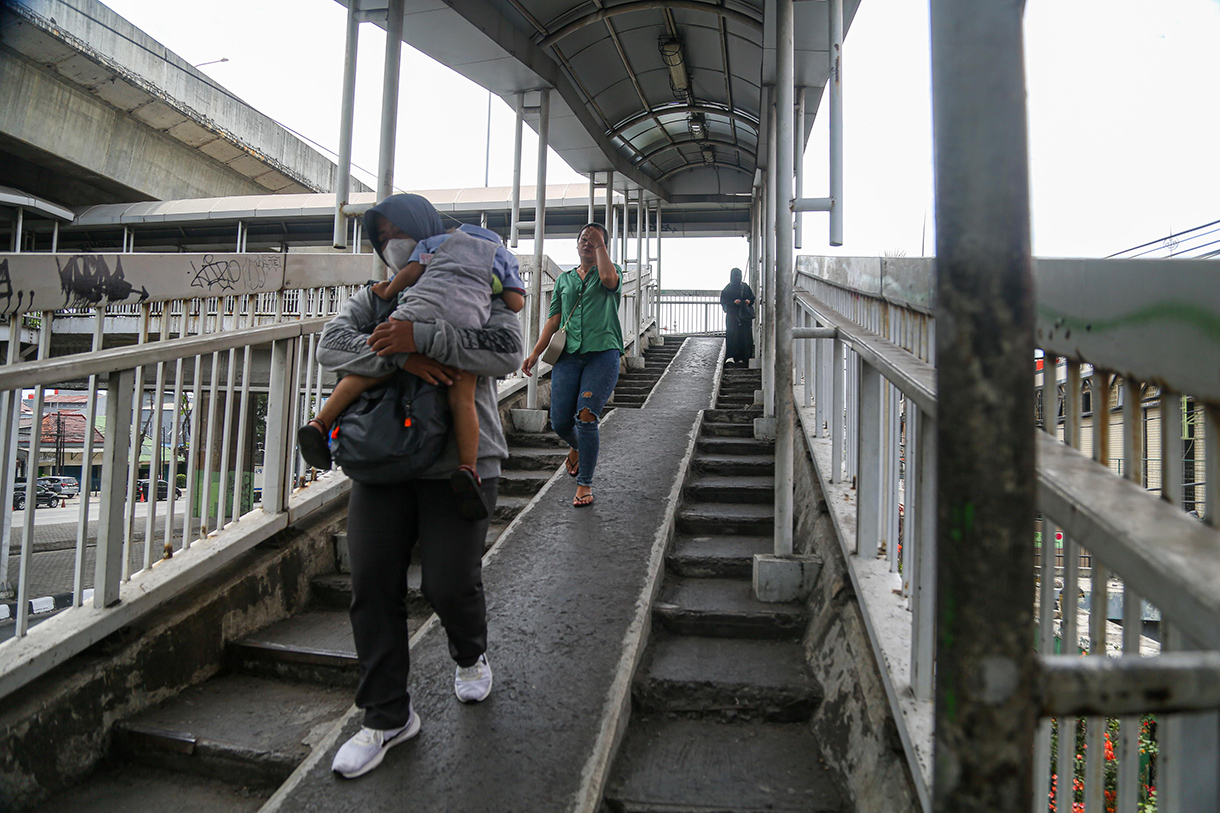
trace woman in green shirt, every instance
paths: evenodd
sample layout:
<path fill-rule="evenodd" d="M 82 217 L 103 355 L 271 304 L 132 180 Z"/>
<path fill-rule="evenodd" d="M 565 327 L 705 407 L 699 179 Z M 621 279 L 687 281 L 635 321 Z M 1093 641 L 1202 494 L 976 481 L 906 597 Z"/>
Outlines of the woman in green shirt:
<path fill-rule="evenodd" d="M 539 357 L 562 324 L 567 326 L 566 348 L 552 369 L 550 418 L 553 429 L 570 447 L 566 464 L 568 474 L 576 477 L 575 508 L 593 504 L 592 482 L 599 450 L 598 420 L 618 380 L 620 358 L 624 348 L 618 311 L 621 295 L 620 269 L 611 262 L 606 246 L 607 232 L 601 224 L 591 223 L 582 228 L 577 245 L 581 265 L 560 275 L 555 284 L 550 310 L 537 344 L 521 366 L 528 377 Z"/>

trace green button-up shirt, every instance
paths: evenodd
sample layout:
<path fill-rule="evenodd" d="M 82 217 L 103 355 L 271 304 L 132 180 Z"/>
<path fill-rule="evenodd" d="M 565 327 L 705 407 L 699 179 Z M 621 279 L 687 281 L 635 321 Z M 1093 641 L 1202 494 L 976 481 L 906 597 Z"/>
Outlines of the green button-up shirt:
<path fill-rule="evenodd" d="M 564 272 L 556 280 L 548 317 L 560 314 L 560 327 L 567 323 L 566 351 L 570 353 L 584 353 L 615 349 L 622 353 L 624 348 L 618 310 L 621 299 L 622 271 L 616 264 L 620 284 L 612 291 L 601 284 L 596 267 L 590 270 L 583 281 L 576 268 Z"/>

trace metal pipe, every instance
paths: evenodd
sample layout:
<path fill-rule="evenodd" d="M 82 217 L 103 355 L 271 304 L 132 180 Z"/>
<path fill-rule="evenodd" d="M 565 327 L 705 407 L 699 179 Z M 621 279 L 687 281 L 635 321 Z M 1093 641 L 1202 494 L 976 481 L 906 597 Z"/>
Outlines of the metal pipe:
<path fill-rule="evenodd" d="M 656 268 L 655 276 L 657 293 L 656 312 L 657 330 L 659 335 L 661 327 L 660 297 L 661 287 L 662 221 L 662 203 L 658 198 L 656 213 L 656 241 L 657 239 Z"/>
<path fill-rule="evenodd" d="M 935 143 L 937 323 L 945 327 L 936 346 L 937 394 L 937 601 L 937 649 L 932 810 L 936 813 L 966 810 L 1031 810 L 1034 737 L 1038 718 L 1034 679 L 1037 671 L 1029 636 L 1033 625 L 1033 519 L 1036 511 L 1033 395 L 1029 367 L 1034 350 L 1027 137 L 1022 31 L 1023 3 L 963 3 L 958 0 L 931 0 L 932 83 Z"/>
<path fill-rule="evenodd" d="M 335 190 L 335 213 L 333 235 L 333 246 L 339 250 L 347 247 L 346 217 L 343 210 L 350 193 L 351 163 L 359 26 L 358 13 L 359 3 L 351 2 L 348 11 L 346 33 L 339 141 L 339 150 Z"/>
<path fill-rule="evenodd" d="M 546 189 L 547 151 L 549 135 L 549 88 L 542 88 L 540 94 L 537 159 L 537 170 L 534 245 L 534 264 L 531 282 L 530 313 L 530 337 L 526 347 L 533 347 L 537 342 L 541 332 L 541 306 L 546 208 Z M 527 387 L 527 408 L 534 409 L 538 408 L 537 376 L 529 376 Z"/>
<path fill-rule="evenodd" d="M 516 111 L 514 145 L 512 200 L 510 232 L 510 247 L 516 248 L 518 244 L 520 221 L 520 204 L 523 123 L 524 111 L 524 93 L 518 93 L 516 100 Z"/>
<path fill-rule="evenodd" d="M 833 327 L 807 327 L 795 328 L 792 329 L 792 339 L 837 339 L 841 337 L 839 328 Z"/>
<path fill-rule="evenodd" d="M 804 122 L 806 114 L 806 88 L 802 86 L 796 89 L 796 107 L 794 134 L 795 189 L 794 200 L 800 200 L 803 195 L 804 172 L 803 168 L 805 147 L 804 132 Z M 797 215 L 794 222 L 794 244 L 796 249 L 802 248 L 803 242 L 803 218 Z"/>
<path fill-rule="evenodd" d="M 21 240 L 23 229 L 24 211 L 23 207 L 18 206 L 16 209 L 16 223 L 12 241 L 12 251 L 15 253 L 21 253 Z"/>
<path fill-rule="evenodd" d="M 54 221 L 53 225 L 52 240 L 51 252 L 55 254 L 58 250 L 58 243 L 60 226 L 59 221 Z"/>
<path fill-rule="evenodd" d="M 791 209 L 794 213 L 809 212 L 833 212 L 835 208 L 835 200 L 832 198 L 797 198 L 792 201 Z"/>
<path fill-rule="evenodd" d="M 383 83 L 377 197 L 379 201 L 393 194 L 394 167 L 402 42 L 405 0 L 388 0 L 386 24 L 386 38 Z"/>
<path fill-rule="evenodd" d="M 607 174 L 607 179 L 605 201 L 605 219 L 603 225 L 610 231 L 613 217 L 613 186 L 615 173 L 611 169 Z M 608 248 L 613 258 L 612 248 L 613 244 Z M 613 233 L 611 232 L 611 239 L 613 242 Z"/>
<path fill-rule="evenodd" d="M 777 15 L 776 38 L 777 63 L 776 206 L 776 234 L 777 252 L 775 298 L 774 374 L 776 430 L 775 453 L 775 528 L 774 549 L 776 556 L 790 556 L 793 551 L 793 477 L 794 455 L 793 350 L 794 267 L 793 218 L 789 208 L 792 195 L 794 152 L 794 0 L 776 0 Z"/>
<path fill-rule="evenodd" d="M 760 361 L 763 396 L 763 417 L 773 417 L 775 413 L 774 392 L 774 319 L 776 298 L 775 291 L 775 268 L 776 246 L 775 226 L 777 215 L 775 203 L 776 165 L 776 119 L 774 99 L 775 93 L 774 88 L 768 88 L 766 114 L 768 123 L 766 187 L 764 195 L 766 210 L 763 223 L 765 242 L 764 266 L 762 270 L 763 280 L 761 336 L 762 354 Z"/>
<path fill-rule="evenodd" d="M 595 176 L 595 172 L 589 172 L 589 179 L 588 202 L 587 218 L 586 222 L 593 222 L 595 214 L 595 195 L 596 191 Z"/>
<path fill-rule="evenodd" d="M 830 214 L 830 245 L 835 246 L 843 245 L 843 109 L 842 84 L 843 0 L 829 0 L 829 27 L 831 60 L 830 95 L 830 117 L 829 121 L 830 137 L 830 197 L 834 202 Z"/>
<path fill-rule="evenodd" d="M 630 354 L 635 357 L 642 357 L 640 337 L 641 327 L 643 320 L 642 280 L 644 273 L 644 211 L 643 187 L 637 190 L 636 213 L 636 230 L 637 234 L 636 247 L 636 270 L 634 292 L 635 299 L 634 310 L 633 340 Z"/>

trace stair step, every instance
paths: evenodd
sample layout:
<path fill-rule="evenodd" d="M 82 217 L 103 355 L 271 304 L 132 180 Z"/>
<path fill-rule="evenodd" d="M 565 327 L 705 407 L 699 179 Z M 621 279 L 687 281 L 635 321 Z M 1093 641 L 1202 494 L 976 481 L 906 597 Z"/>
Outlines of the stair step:
<path fill-rule="evenodd" d="M 802 646 L 796 641 L 767 641 L 658 635 L 650 646 L 650 659 L 633 686 L 633 711 L 671 713 L 725 721 L 750 720 L 772 722 L 800 722 L 809 720 L 821 697 L 821 692 L 806 663 Z"/>
<path fill-rule="evenodd" d="M 36 810 L 51 813 L 63 811 L 89 811 L 93 813 L 132 813 L 136 811 L 177 811 L 181 813 L 256 813 L 271 795 L 273 788 L 241 786 L 207 777 L 160 770 L 136 764 L 125 764 L 112 760 L 96 771 L 85 781 L 51 798 Z"/>
<path fill-rule="evenodd" d="M 498 502 L 506 496 L 518 496 L 531 497 L 541 489 L 553 474 L 553 470 L 537 469 L 526 469 L 516 470 L 502 469 L 498 482 Z"/>
<path fill-rule="evenodd" d="M 662 715 L 633 716 L 604 796 L 610 809 L 627 813 L 708 813 L 731 810 L 746 813 L 797 811 L 804 813 L 842 813 L 846 808 L 831 776 L 818 757 L 820 749 L 816 739 L 802 723 L 753 723 L 731 724 L 699 720 L 667 719 Z"/>
<path fill-rule="evenodd" d="M 753 476 L 770 474 L 774 472 L 775 464 L 773 455 L 698 454 L 693 460 L 694 470 L 706 474 Z"/>
<path fill-rule="evenodd" d="M 566 450 L 567 444 L 550 430 L 538 433 L 512 432 L 505 433 L 510 456 L 516 453 L 519 447 L 548 449 L 557 448 Z"/>
<path fill-rule="evenodd" d="M 693 502 L 716 502 L 770 504 L 774 502 L 774 477 L 764 475 L 730 476 L 704 474 L 695 476 L 686 483 L 684 494 L 687 500 Z"/>
<path fill-rule="evenodd" d="M 772 501 L 761 503 L 734 502 L 730 503 L 694 503 L 683 506 L 678 510 L 677 527 L 680 533 L 693 535 L 710 534 L 764 535 L 773 532 L 774 515 Z"/>
<path fill-rule="evenodd" d="M 749 437 L 715 437 L 703 436 L 698 439 L 697 447 L 700 452 L 704 452 L 710 455 L 722 455 L 769 456 L 774 454 L 774 440 Z"/>
<path fill-rule="evenodd" d="M 705 422 L 701 428 L 701 437 L 716 438 L 753 438 L 754 430 L 752 421 L 748 423 L 731 423 L 725 422 L 713 423 Z"/>
<path fill-rule="evenodd" d="M 762 407 L 757 405 L 747 409 L 709 409 L 704 412 L 704 424 L 713 423 L 745 423 L 752 426 L 753 418 L 762 416 Z"/>
<path fill-rule="evenodd" d="M 348 613 L 345 605 L 342 609 L 314 609 L 273 624 L 227 647 L 226 660 L 228 668 L 236 673 L 348 688 L 354 687 L 358 678 L 358 666 Z M 416 613 L 408 615 L 408 627 L 413 632 L 427 618 Z"/>
<path fill-rule="evenodd" d="M 508 494 L 498 495 L 492 521 L 500 521 L 509 522 L 529 504 L 532 496 L 519 496 Z"/>
<path fill-rule="evenodd" d="M 751 578 L 753 570 L 753 556 L 772 552 L 774 544 L 771 536 L 707 535 L 684 536 L 679 534 L 666 558 L 667 570 L 678 576 L 706 578 Z"/>
<path fill-rule="evenodd" d="M 502 462 L 502 470 L 548 470 L 553 472 L 555 468 L 559 466 L 566 454 L 566 448 L 533 448 L 524 447 L 520 448 L 510 449 L 510 457 Z"/>
<path fill-rule="evenodd" d="M 680 634 L 730 638 L 797 639 L 803 633 L 807 620 L 805 608 L 799 603 L 765 603 L 754 598 L 750 580 L 685 578 L 669 576 L 662 587 L 660 596 L 654 605 L 654 614 L 669 631 Z"/>
<path fill-rule="evenodd" d="M 239 784 L 270 786 L 280 785 L 352 704 L 349 690 L 235 674 L 225 675 L 186 690 L 160 706 L 118 723 L 115 728 L 115 747 L 126 756 L 143 764 L 220 778 Z"/>

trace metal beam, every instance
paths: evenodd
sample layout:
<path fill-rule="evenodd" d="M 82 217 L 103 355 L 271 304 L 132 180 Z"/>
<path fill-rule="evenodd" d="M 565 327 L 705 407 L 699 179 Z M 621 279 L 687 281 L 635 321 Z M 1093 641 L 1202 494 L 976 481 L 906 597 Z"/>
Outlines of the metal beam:
<path fill-rule="evenodd" d="M 533 347 L 537 342 L 541 332 L 541 306 L 546 208 L 547 149 L 549 133 L 550 89 L 542 88 L 540 94 L 537 159 L 537 169 L 534 241 L 534 263 L 531 284 L 530 309 L 530 333 L 526 347 Z M 538 409 L 537 375 L 529 377 L 527 387 L 527 409 Z"/>
<path fill-rule="evenodd" d="M 1220 652 L 1171 652 L 1152 658 L 1130 655 L 1102 658 L 1083 658 L 1073 655 L 1041 656 L 1041 712 L 1043 716 L 1113 716 L 1196 711 L 1220 708 Z"/>
<path fill-rule="evenodd" d="M 558 30 L 549 34 L 537 43 L 540 48 L 548 48 L 573 33 L 589 25 L 601 22 L 617 15 L 645 11 L 673 9 L 680 9 L 714 14 L 740 25 L 757 34 L 763 33 L 763 22 L 753 16 L 722 6 L 696 0 L 635 0 L 631 2 L 617 4 L 607 8 L 602 8 L 568 23 Z"/>
<path fill-rule="evenodd" d="M 382 200 L 393 193 L 394 166 L 402 41 L 404 18 L 405 0 L 387 0 L 386 19 L 386 41 L 384 65 L 377 195 L 377 200 Z"/>
<path fill-rule="evenodd" d="M 346 31 L 338 158 L 335 195 L 335 215 L 333 247 L 341 249 L 347 247 L 347 220 L 342 208 L 347 204 L 350 191 L 352 140 L 353 131 L 359 26 L 357 3 L 353 2 L 349 8 Z"/>
<path fill-rule="evenodd" d="M 793 245 L 793 218 L 789 210 L 792 196 L 794 153 L 794 0 L 776 0 L 777 17 L 776 32 L 777 69 L 776 100 L 777 118 L 776 162 L 775 166 L 776 256 L 774 371 L 776 434 L 775 449 L 774 550 L 775 556 L 791 556 L 793 552 L 793 476 L 794 454 L 793 367 L 794 250 Z"/>
<path fill-rule="evenodd" d="M 1034 356 L 1032 271 L 1021 0 L 990 3 L 931 0 L 932 75 L 936 173 L 938 430 L 937 435 L 937 647 L 933 811 L 1029 811 L 1032 805 L 1034 737 L 1038 718 L 1035 690 L 1036 665 L 1030 635 L 1034 620 L 1033 520 L 1035 512 L 1034 408 L 1030 361 Z"/>

